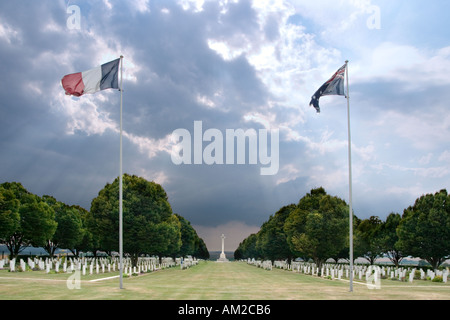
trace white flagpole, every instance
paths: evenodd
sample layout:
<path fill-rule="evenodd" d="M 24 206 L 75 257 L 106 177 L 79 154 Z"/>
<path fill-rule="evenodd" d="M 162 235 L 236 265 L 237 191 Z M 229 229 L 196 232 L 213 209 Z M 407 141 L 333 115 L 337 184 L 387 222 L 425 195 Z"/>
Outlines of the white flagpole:
<path fill-rule="evenodd" d="M 348 60 L 344 63 L 346 63 L 346 70 L 347 92 L 347 102 L 348 124 L 348 149 L 349 171 L 349 236 L 350 270 L 350 286 L 349 291 L 353 293 L 353 223 L 352 200 L 352 178 L 351 143 L 351 138 L 350 115 L 350 103 L 349 90 L 348 67 Z"/>
<path fill-rule="evenodd" d="M 120 156 L 119 189 L 119 257 L 120 285 L 120 289 L 123 289 L 123 205 L 122 207 L 123 197 L 122 164 L 122 137 L 123 127 L 122 116 L 123 94 L 123 56 L 120 56 L 121 62 L 121 72 L 120 89 L 121 93 L 120 108 Z"/>

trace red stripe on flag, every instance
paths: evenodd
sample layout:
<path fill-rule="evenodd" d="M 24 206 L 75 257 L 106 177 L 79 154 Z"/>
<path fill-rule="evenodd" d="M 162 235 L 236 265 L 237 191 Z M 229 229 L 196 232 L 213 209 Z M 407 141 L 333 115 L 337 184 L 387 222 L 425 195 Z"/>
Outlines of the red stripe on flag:
<path fill-rule="evenodd" d="M 83 95 L 85 86 L 83 82 L 82 75 L 81 71 L 80 73 L 77 73 L 64 76 L 62 80 L 61 81 L 62 85 L 65 90 L 66 95 L 71 95 L 79 97 L 79 96 Z"/>

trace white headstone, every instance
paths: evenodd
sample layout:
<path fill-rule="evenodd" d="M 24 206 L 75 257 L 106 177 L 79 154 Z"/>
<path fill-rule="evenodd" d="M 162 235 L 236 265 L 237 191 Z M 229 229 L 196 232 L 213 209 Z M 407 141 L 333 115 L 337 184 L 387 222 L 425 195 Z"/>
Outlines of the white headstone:
<path fill-rule="evenodd" d="M 409 282 L 412 283 L 414 279 L 414 275 L 415 271 L 414 269 L 410 272 L 409 277 Z"/>
<path fill-rule="evenodd" d="M 11 260 L 10 261 L 10 272 L 15 272 L 15 258 Z"/>
<path fill-rule="evenodd" d="M 26 271 L 26 265 L 24 261 L 22 260 L 24 259 L 20 259 L 20 266 L 22 271 Z"/>

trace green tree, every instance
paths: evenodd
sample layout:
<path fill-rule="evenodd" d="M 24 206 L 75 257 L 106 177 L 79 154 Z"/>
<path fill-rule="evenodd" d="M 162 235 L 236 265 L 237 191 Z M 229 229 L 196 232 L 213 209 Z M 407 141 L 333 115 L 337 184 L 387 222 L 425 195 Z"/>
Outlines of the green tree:
<path fill-rule="evenodd" d="M 348 207 L 344 200 L 326 194 L 324 188 L 313 189 L 313 190 L 299 201 L 298 207 L 300 211 L 297 214 L 304 217 L 305 224 L 297 232 L 291 239 L 293 245 L 297 252 L 301 252 L 312 258 L 320 270 L 322 264 L 329 258 L 335 255 L 345 247 L 348 236 Z"/>
<path fill-rule="evenodd" d="M 181 216 L 177 214 L 175 214 L 181 224 L 181 246 L 178 253 L 180 256 L 185 257 L 188 255 L 191 255 L 197 258 L 204 259 L 209 259 L 209 253 L 205 244 L 203 240 L 198 235 L 196 231 L 188 220 Z"/>
<path fill-rule="evenodd" d="M 12 190 L 5 189 L 1 184 L 0 186 L 0 241 L 3 243 L 7 243 L 14 233 L 18 230 L 20 223 L 20 217 L 19 212 L 20 202 L 15 196 Z"/>
<path fill-rule="evenodd" d="M 77 205 L 70 206 L 70 208 L 76 216 L 80 218 L 81 222 L 81 226 L 80 233 L 82 235 L 81 240 L 75 241 L 70 245 L 65 246 L 76 256 L 78 256 L 80 251 L 88 252 L 92 250 L 92 240 L 93 236 L 91 232 L 87 229 L 87 219 L 89 212 L 84 208 Z"/>
<path fill-rule="evenodd" d="M 422 258 L 431 264 L 435 270 L 450 254 L 450 197 L 445 189 L 437 193 L 424 195 L 417 199 L 414 205 L 405 209 L 402 218 L 398 227 L 397 232 L 399 238 L 398 247 L 405 254 Z"/>
<path fill-rule="evenodd" d="M 295 205 L 291 204 L 291 205 L 283 207 L 272 216 L 269 219 L 266 223 L 264 223 L 258 235 L 257 246 L 264 258 L 272 261 L 272 262 L 278 259 L 286 259 L 290 262 L 293 256 L 293 252 L 291 251 L 286 239 L 286 235 L 284 229 L 284 225 L 287 218 L 289 217 L 290 213 L 296 209 Z"/>
<path fill-rule="evenodd" d="M 354 248 L 356 256 L 360 256 L 365 258 L 372 266 L 383 251 L 381 242 L 381 238 L 380 229 L 382 225 L 382 221 L 377 217 L 373 216 L 368 219 L 365 219 L 361 221 L 355 230 L 355 235 Z"/>
<path fill-rule="evenodd" d="M 305 261 L 309 259 L 309 258 L 305 252 L 301 252 L 298 247 L 294 244 L 293 239 L 298 237 L 305 232 L 305 228 L 307 215 L 308 210 L 302 210 L 297 206 L 289 215 L 285 222 L 284 226 L 284 230 L 286 237 L 287 243 L 291 251 L 295 257 L 300 257 Z"/>
<path fill-rule="evenodd" d="M 174 257 L 180 253 L 180 249 L 182 245 L 181 230 L 181 223 L 176 215 L 172 215 L 167 221 L 164 221 L 158 225 L 159 227 L 158 234 L 164 238 L 158 244 L 158 245 L 148 251 L 159 256 L 160 264 L 162 261 L 162 257 L 166 256 L 170 256 Z"/>
<path fill-rule="evenodd" d="M 112 185 L 108 183 L 99 193 L 97 197 L 92 200 L 90 210 L 86 220 L 86 224 L 87 228 L 92 235 L 92 251 L 95 257 L 98 250 L 103 250 L 107 252 L 118 251 L 118 246 L 119 238 L 118 234 L 119 226 L 119 179 L 117 178 Z M 126 175 L 124 175 L 124 181 L 125 179 Z"/>
<path fill-rule="evenodd" d="M 182 257 L 186 257 L 188 255 L 194 255 L 195 247 L 196 244 L 197 234 L 190 224 L 190 222 L 186 220 L 186 219 L 179 215 L 176 215 L 179 220 L 181 224 L 181 238 L 182 244 L 179 253 Z"/>
<path fill-rule="evenodd" d="M 143 254 L 166 254 L 178 245 L 173 243 L 179 243 L 180 231 L 177 227 L 178 219 L 174 219 L 167 195 L 162 187 L 158 184 L 133 175 L 124 174 L 123 179 L 123 251 L 131 256 L 133 264 L 137 263 L 137 258 Z M 96 237 L 95 241 L 99 248 L 108 252 L 118 251 L 119 237 L 118 239 L 119 221 L 119 177 L 111 184 L 107 184 L 99 193 L 98 197 L 92 201 L 88 225 L 91 232 Z"/>
<path fill-rule="evenodd" d="M 27 191 L 20 183 L 14 182 L 11 183 L 7 182 L 1 185 L 2 189 L 2 206 L 7 209 L 1 212 L 2 220 L 5 220 L 7 224 L 2 229 L 1 241 L 5 243 L 10 252 L 11 258 L 15 258 L 26 246 L 44 246 L 48 239 L 52 237 L 58 225 L 54 219 L 55 214 L 53 209 L 39 197 Z"/>
<path fill-rule="evenodd" d="M 55 213 L 55 220 L 57 223 L 57 227 L 55 232 L 51 239 L 48 239 L 46 244 L 44 247 L 51 256 L 53 256 L 57 248 L 62 248 L 72 250 L 82 241 L 84 234 L 80 212 L 75 206 L 70 207 L 62 202 L 57 201 L 54 197 L 48 196 L 43 196 L 43 200 L 50 206 L 51 206 Z"/>
<path fill-rule="evenodd" d="M 258 238 L 258 234 L 252 234 L 249 236 L 240 243 L 234 255 L 236 260 L 237 259 L 248 259 L 248 258 L 252 259 L 252 258 L 256 259 L 262 256 L 261 255 L 256 246 Z"/>
<path fill-rule="evenodd" d="M 379 236 L 381 247 L 381 251 L 385 253 L 392 262 L 398 267 L 401 261 L 404 257 L 403 253 L 399 248 L 398 243 L 399 239 L 397 233 L 397 229 L 400 223 L 401 219 L 400 214 L 396 213 L 392 213 L 387 217 L 385 222 L 381 224 L 379 232 Z"/>
<path fill-rule="evenodd" d="M 206 260 L 210 258 L 210 255 L 206 245 L 203 239 L 199 237 L 196 238 L 196 239 L 194 256 L 200 259 L 204 259 Z"/>

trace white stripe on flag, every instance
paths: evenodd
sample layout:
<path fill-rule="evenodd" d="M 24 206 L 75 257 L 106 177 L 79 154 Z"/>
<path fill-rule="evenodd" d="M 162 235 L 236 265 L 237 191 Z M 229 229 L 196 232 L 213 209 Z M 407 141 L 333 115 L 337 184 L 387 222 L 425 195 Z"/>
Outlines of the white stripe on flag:
<path fill-rule="evenodd" d="M 82 72 L 82 77 L 85 88 L 84 89 L 84 94 L 92 94 L 97 92 L 100 91 L 100 85 L 102 77 L 102 70 L 101 66 L 100 66 L 84 72 Z"/>

